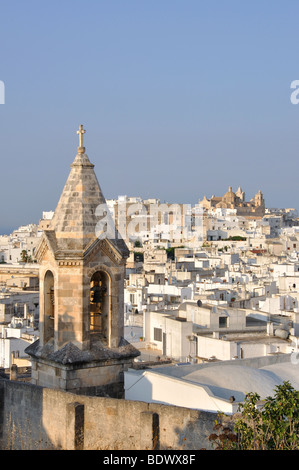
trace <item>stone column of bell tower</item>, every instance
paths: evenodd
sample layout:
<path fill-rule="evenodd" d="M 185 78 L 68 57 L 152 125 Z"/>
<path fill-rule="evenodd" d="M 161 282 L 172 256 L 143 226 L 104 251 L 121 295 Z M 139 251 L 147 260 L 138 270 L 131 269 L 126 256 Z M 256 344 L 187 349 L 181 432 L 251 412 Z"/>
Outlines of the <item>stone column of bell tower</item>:
<path fill-rule="evenodd" d="M 126 260 L 129 254 L 126 245 L 115 230 L 97 236 L 97 218 L 96 213 L 99 206 L 105 206 L 106 202 L 94 172 L 94 165 L 90 163 L 83 146 L 83 135 L 85 131 L 81 125 L 78 132 L 80 138 L 78 151 L 56 209 L 49 230 L 45 230 L 37 250 L 36 255 L 40 268 L 40 339 L 28 347 L 26 351 L 32 358 L 32 382 L 42 386 L 72 391 L 76 393 L 122 395 L 123 387 L 123 372 L 131 365 L 133 360 L 139 353 L 134 347 L 124 340 L 124 285 Z"/>

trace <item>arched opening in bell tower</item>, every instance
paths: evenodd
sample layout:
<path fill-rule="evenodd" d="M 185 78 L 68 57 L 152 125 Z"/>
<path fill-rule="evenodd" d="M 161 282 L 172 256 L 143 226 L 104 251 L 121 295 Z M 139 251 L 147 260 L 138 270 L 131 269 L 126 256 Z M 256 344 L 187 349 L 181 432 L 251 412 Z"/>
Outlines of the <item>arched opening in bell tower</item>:
<path fill-rule="evenodd" d="M 109 328 L 109 278 L 107 274 L 103 271 L 98 271 L 93 274 L 90 283 L 90 334 L 98 334 L 104 342 L 108 342 Z"/>
<path fill-rule="evenodd" d="M 55 305 L 54 282 L 54 277 L 52 271 L 48 270 L 45 275 L 44 282 L 44 341 L 47 342 L 54 337 L 54 325 Z"/>

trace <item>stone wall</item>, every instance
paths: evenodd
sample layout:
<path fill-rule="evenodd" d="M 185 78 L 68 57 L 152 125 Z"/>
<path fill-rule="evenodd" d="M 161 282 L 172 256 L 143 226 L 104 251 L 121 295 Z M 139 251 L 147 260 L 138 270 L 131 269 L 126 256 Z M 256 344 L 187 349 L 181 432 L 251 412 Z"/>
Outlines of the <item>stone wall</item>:
<path fill-rule="evenodd" d="M 216 414 L 183 408 L 158 404 L 152 404 L 108 398 L 83 396 L 57 390 L 47 389 L 29 383 L 0 379 L 0 450 L 42 450 L 51 449 L 74 450 L 143 450 L 162 449 L 184 450 L 211 449 L 208 437 L 212 433 Z"/>

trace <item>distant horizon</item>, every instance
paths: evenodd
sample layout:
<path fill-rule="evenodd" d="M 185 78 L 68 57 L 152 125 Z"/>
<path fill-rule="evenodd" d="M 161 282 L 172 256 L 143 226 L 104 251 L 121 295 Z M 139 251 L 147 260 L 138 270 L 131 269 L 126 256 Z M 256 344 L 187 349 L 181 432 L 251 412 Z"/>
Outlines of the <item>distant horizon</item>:
<path fill-rule="evenodd" d="M 156 197 L 161 200 L 193 204 L 204 196 L 223 195 L 229 186 L 243 188 L 249 200 L 259 189 L 263 192 L 267 207 L 299 208 L 298 176 L 299 172 L 299 74 L 295 46 L 299 40 L 299 31 L 297 17 L 298 1 L 258 0 L 243 2 L 233 0 L 205 2 L 201 0 L 163 0 L 156 2 L 133 0 L 86 0 L 83 7 L 79 0 L 41 2 L 37 0 L 17 0 L 2 4 L 0 90 L 1 198 L 0 231 L 39 220 L 44 209 L 55 210 L 78 145 L 77 126 L 84 125 L 84 146 L 97 175 L 104 196 L 109 200 L 119 194 L 138 195 L 143 198 Z"/>
<path fill-rule="evenodd" d="M 26 226 L 32 224 L 38 225 L 39 222 L 42 218 L 42 213 L 51 211 L 55 212 L 56 207 L 54 208 L 48 208 L 43 210 L 37 220 L 33 220 L 15 225 L 0 226 L 0 235 L 9 235 L 15 230 L 22 226 Z M 190 204 L 193 206 L 198 203 L 186 202 L 185 200 L 184 202 L 176 200 L 177 201 L 168 201 L 153 195 L 154 196 L 143 197 L 139 195 L 120 194 L 116 197 L 109 197 L 105 198 L 106 200 L 117 199 L 122 196 L 126 196 L 129 198 L 139 197 L 143 200 L 150 199 L 158 199 L 162 203 L 174 204 L 178 203 L 186 204 Z M 293 209 L 298 212 L 297 208 L 293 206 L 286 207 L 278 206 L 268 206 L 266 198 L 261 188 L 261 191 L 265 200 L 265 209 L 277 209 L 281 210 L 286 209 Z M 212 195 L 218 196 L 222 196 L 225 194 L 216 194 L 215 192 L 208 195 L 206 194 L 207 199 L 211 199 Z M 248 199 L 246 198 L 247 203 L 254 195 L 253 193 Z M 244 190 L 246 196 L 246 190 L 240 184 L 240 187 Z M 205 195 L 201 196 L 198 199 L 202 200 Z M 234 193 L 237 190 L 233 188 L 232 189 Z"/>

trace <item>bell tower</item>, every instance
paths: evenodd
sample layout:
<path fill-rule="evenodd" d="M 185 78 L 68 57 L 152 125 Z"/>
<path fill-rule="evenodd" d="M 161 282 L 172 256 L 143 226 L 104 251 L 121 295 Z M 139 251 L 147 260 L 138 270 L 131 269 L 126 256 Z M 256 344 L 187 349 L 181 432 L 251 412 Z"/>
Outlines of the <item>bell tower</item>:
<path fill-rule="evenodd" d="M 78 129 L 79 139 L 79 146 L 68 177 L 49 228 L 44 232 L 36 253 L 36 257 L 39 263 L 40 297 L 39 339 L 25 350 L 32 358 L 32 382 L 38 385 L 80 393 L 101 395 L 107 393 L 111 396 L 122 396 L 123 384 L 123 375 L 139 352 L 124 339 L 124 285 L 126 260 L 129 254 L 127 247 L 112 224 L 104 233 L 98 229 L 99 215 L 109 211 L 94 171 L 94 165 L 90 162 L 83 146 L 83 136 L 85 132 L 82 125 Z"/>

